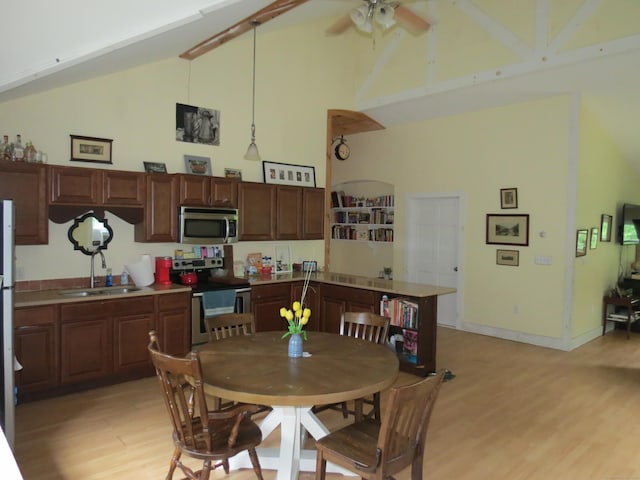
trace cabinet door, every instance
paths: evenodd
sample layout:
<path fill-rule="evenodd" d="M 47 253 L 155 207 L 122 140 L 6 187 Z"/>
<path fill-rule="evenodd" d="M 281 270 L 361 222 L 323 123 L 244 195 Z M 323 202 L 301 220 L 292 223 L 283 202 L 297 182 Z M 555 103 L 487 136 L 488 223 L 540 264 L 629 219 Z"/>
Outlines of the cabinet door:
<path fill-rule="evenodd" d="M 184 174 L 178 175 L 179 181 L 179 195 L 178 197 L 180 205 L 197 206 L 209 206 L 210 190 L 210 186 L 211 180 L 209 176 L 204 176 Z"/>
<path fill-rule="evenodd" d="M 211 191 L 210 204 L 213 206 L 217 206 L 238 207 L 238 180 L 230 178 L 212 177 L 211 180 Z"/>
<path fill-rule="evenodd" d="M 191 302 L 191 296 L 190 292 L 180 292 L 173 294 L 164 294 L 156 296 L 157 302 L 157 327 L 160 345 L 163 351 L 176 356 L 183 356 L 190 350 L 191 342 L 190 336 Z"/>
<path fill-rule="evenodd" d="M 320 298 L 318 286 L 315 282 L 310 282 L 305 296 L 304 307 L 310 308 L 312 313 L 309 322 L 305 328 L 310 331 L 320 331 L 322 326 L 322 319 L 320 305 Z M 302 294 L 304 282 L 300 281 L 291 283 L 291 304 L 295 301 L 300 301 Z"/>
<path fill-rule="evenodd" d="M 44 306 L 15 309 L 14 328 L 14 345 L 16 357 L 21 364 L 23 368 L 16 372 L 16 385 L 18 389 L 19 400 L 26 394 L 54 388 L 59 385 L 59 352 L 57 322 L 57 308 L 53 306 Z"/>
<path fill-rule="evenodd" d="M 377 295 L 374 291 L 336 285 L 322 285 L 320 290 L 321 292 L 321 311 L 323 323 L 322 326 L 323 331 L 330 332 L 338 332 L 342 313 L 349 311 L 355 312 L 360 311 L 373 312 L 377 312 L 379 305 L 379 300 Z"/>
<path fill-rule="evenodd" d="M 251 290 L 251 309 L 254 314 L 256 325 L 256 331 L 266 331 L 281 330 L 285 332 L 287 328 L 287 323 L 280 315 L 280 308 L 284 307 L 291 308 L 291 287 L 289 283 L 286 282 L 277 284 L 253 286 Z"/>
<path fill-rule="evenodd" d="M 175 177 L 171 175 L 150 173 L 146 175 L 146 190 L 147 194 L 144 219 L 143 222 L 135 225 L 135 241 L 140 242 L 175 242 L 177 239 L 177 194 L 176 181 Z"/>
<path fill-rule="evenodd" d="M 113 367 L 114 373 L 152 373 L 150 358 L 147 348 L 149 340 L 148 332 L 154 328 L 154 297 L 146 296 L 131 300 L 118 300 L 111 303 L 110 310 L 115 313 L 113 317 L 114 335 L 114 363 Z"/>
<path fill-rule="evenodd" d="M 277 206 L 277 221 L 276 238 L 280 240 L 297 240 L 302 238 L 302 188 L 294 186 L 285 186 L 279 185 L 276 190 Z"/>
<path fill-rule="evenodd" d="M 276 185 L 269 184 L 246 182 L 241 182 L 238 186 L 239 230 L 239 241 L 275 240 L 276 210 Z"/>
<path fill-rule="evenodd" d="M 112 331 L 110 318 L 97 318 L 92 320 L 69 322 L 61 322 L 61 381 L 64 385 L 90 380 L 104 379 L 112 373 Z"/>
<path fill-rule="evenodd" d="M 325 190 L 314 188 L 303 188 L 302 233 L 302 238 L 307 240 L 312 239 L 324 239 L 324 222 L 325 200 Z"/>
<path fill-rule="evenodd" d="M 49 188 L 50 196 L 49 200 L 51 204 L 84 205 L 98 205 L 101 201 L 101 192 L 100 171 L 90 168 L 49 166 L 48 170 L 49 178 Z"/>
<path fill-rule="evenodd" d="M 101 172 L 103 179 L 103 196 L 102 201 L 104 205 L 131 206 L 144 206 L 145 192 L 145 175 L 142 173 L 104 170 Z"/>
<path fill-rule="evenodd" d="M 15 207 L 15 243 L 19 245 L 48 244 L 48 228 L 46 186 L 46 170 L 44 165 L 40 165 L 16 162 L 10 162 L 0 161 L 0 198 L 5 199 L 13 199 Z"/>

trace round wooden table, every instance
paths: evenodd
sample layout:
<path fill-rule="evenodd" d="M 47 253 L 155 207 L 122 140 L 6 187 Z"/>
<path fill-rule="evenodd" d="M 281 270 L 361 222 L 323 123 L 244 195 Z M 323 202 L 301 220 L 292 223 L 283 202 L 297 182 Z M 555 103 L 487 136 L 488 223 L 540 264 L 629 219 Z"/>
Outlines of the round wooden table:
<path fill-rule="evenodd" d="M 272 406 L 273 410 L 260 423 L 264 439 L 281 425 L 281 444 L 278 452 L 268 449 L 258 449 L 262 468 L 278 470 L 277 480 L 297 479 L 299 470 L 315 472 L 315 451 L 301 450 L 301 439 L 305 430 L 317 440 L 330 432 L 311 411 L 312 406 L 356 399 L 387 389 L 393 384 L 398 374 L 398 360 L 395 353 L 384 346 L 346 336 L 317 332 L 308 332 L 304 347 L 305 357 L 293 359 L 287 356 L 288 338 L 281 339 L 283 332 L 273 331 L 233 337 L 203 345 L 199 350 L 206 392 L 211 395 L 238 401 Z M 230 462 L 235 468 L 250 467 L 247 455 L 238 455 Z M 331 467 L 334 471 L 348 475 L 346 470 Z"/>

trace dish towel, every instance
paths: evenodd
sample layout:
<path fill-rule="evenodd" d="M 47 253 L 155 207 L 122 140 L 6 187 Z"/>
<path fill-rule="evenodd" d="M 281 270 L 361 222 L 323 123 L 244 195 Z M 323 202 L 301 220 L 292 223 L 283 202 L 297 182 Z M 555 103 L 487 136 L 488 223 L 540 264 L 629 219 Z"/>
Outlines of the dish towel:
<path fill-rule="evenodd" d="M 208 291 L 202 293 L 202 299 L 204 314 L 205 318 L 213 317 L 225 313 L 233 313 L 235 305 L 236 293 L 232 288 L 228 290 Z"/>

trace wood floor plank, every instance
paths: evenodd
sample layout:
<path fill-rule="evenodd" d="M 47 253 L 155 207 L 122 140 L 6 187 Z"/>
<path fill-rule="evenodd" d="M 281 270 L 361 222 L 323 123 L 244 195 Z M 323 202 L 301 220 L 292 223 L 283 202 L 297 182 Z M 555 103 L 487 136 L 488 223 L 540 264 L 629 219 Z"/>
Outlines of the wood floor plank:
<path fill-rule="evenodd" d="M 564 352 L 441 328 L 438 332 L 438 366 L 452 371 L 457 376 L 444 384 L 434 411 L 429 432 L 424 471 L 424 480 L 602 480 L 640 478 L 640 457 L 635 446 L 640 430 L 636 407 L 640 394 L 640 334 L 633 334 L 627 341 L 625 332 L 612 332 L 571 352 Z M 150 378 L 39 402 L 17 406 L 16 456 L 25 480 L 95 479 L 146 480 L 165 478 L 172 449 L 169 422 L 156 380 Z M 256 478 L 251 470 L 232 472 L 228 476 L 218 469 L 212 479 L 248 480 Z M 319 415 L 332 430 L 345 423 L 339 414 L 329 410 Z M 268 446 L 278 446 L 279 438 L 277 432 L 263 442 Z M 397 383 L 408 383 L 416 378 L 402 373 Z M 396 476 L 397 480 L 410 480 L 409 470 Z M 274 480 L 275 471 L 264 471 L 265 480 Z M 300 480 L 313 480 L 314 473 L 300 474 Z M 339 475 L 327 475 L 331 479 L 339 479 Z"/>

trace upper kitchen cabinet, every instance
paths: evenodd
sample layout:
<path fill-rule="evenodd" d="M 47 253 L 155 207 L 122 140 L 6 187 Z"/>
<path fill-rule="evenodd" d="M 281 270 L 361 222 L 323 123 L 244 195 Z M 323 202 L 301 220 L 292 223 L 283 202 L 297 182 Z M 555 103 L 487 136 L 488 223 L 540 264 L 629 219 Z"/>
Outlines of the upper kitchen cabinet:
<path fill-rule="evenodd" d="M 48 228 L 46 190 L 46 170 L 44 165 L 21 162 L 12 162 L 0 161 L 0 195 L 2 199 L 13 199 L 15 208 L 15 244 L 22 245 L 48 244 Z"/>
<path fill-rule="evenodd" d="M 325 189 L 315 188 L 302 188 L 302 238 L 306 240 L 315 239 L 324 239 L 324 233 Z"/>
<path fill-rule="evenodd" d="M 240 182 L 238 187 L 239 229 L 239 240 L 246 241 L 276 240 L 276 186 L 272 184 L 257 183 L 249 182 Z"/>
<path fill-rule="evenodd" d="M 144 220 L 136 224 L 134 229 L 136 242 L 177 242 L 177 221 L 178 179 L 172 175 L 150 173 L 146 175 L 146 204 L 144 210 Z"/>
<path fill-rule="evenodd" d="M 302 238 L 302 202 L 303 196 L 301 187 L 292 186 L 278 185 L 276 197 L 277 201 L 277 239 L 284 240 L 297 240 Z"/>
<path fill-rule="evenodd" d="M 237 189 L 238 181 L 234 179 L 187 174 L 177 174 L 179 181 L 179 204 L 190 206 L 218 206 L 237 207 Z"/>
<path fill-rule="evenodd" d="M 145 189 L 144 174 L 135 172 L 95 169 L 89 168 L 54 166 L 49 166 L 50 204 L 57 205 L 66 204 L 88 206 L 131 206 L 144 207 Z"/>

